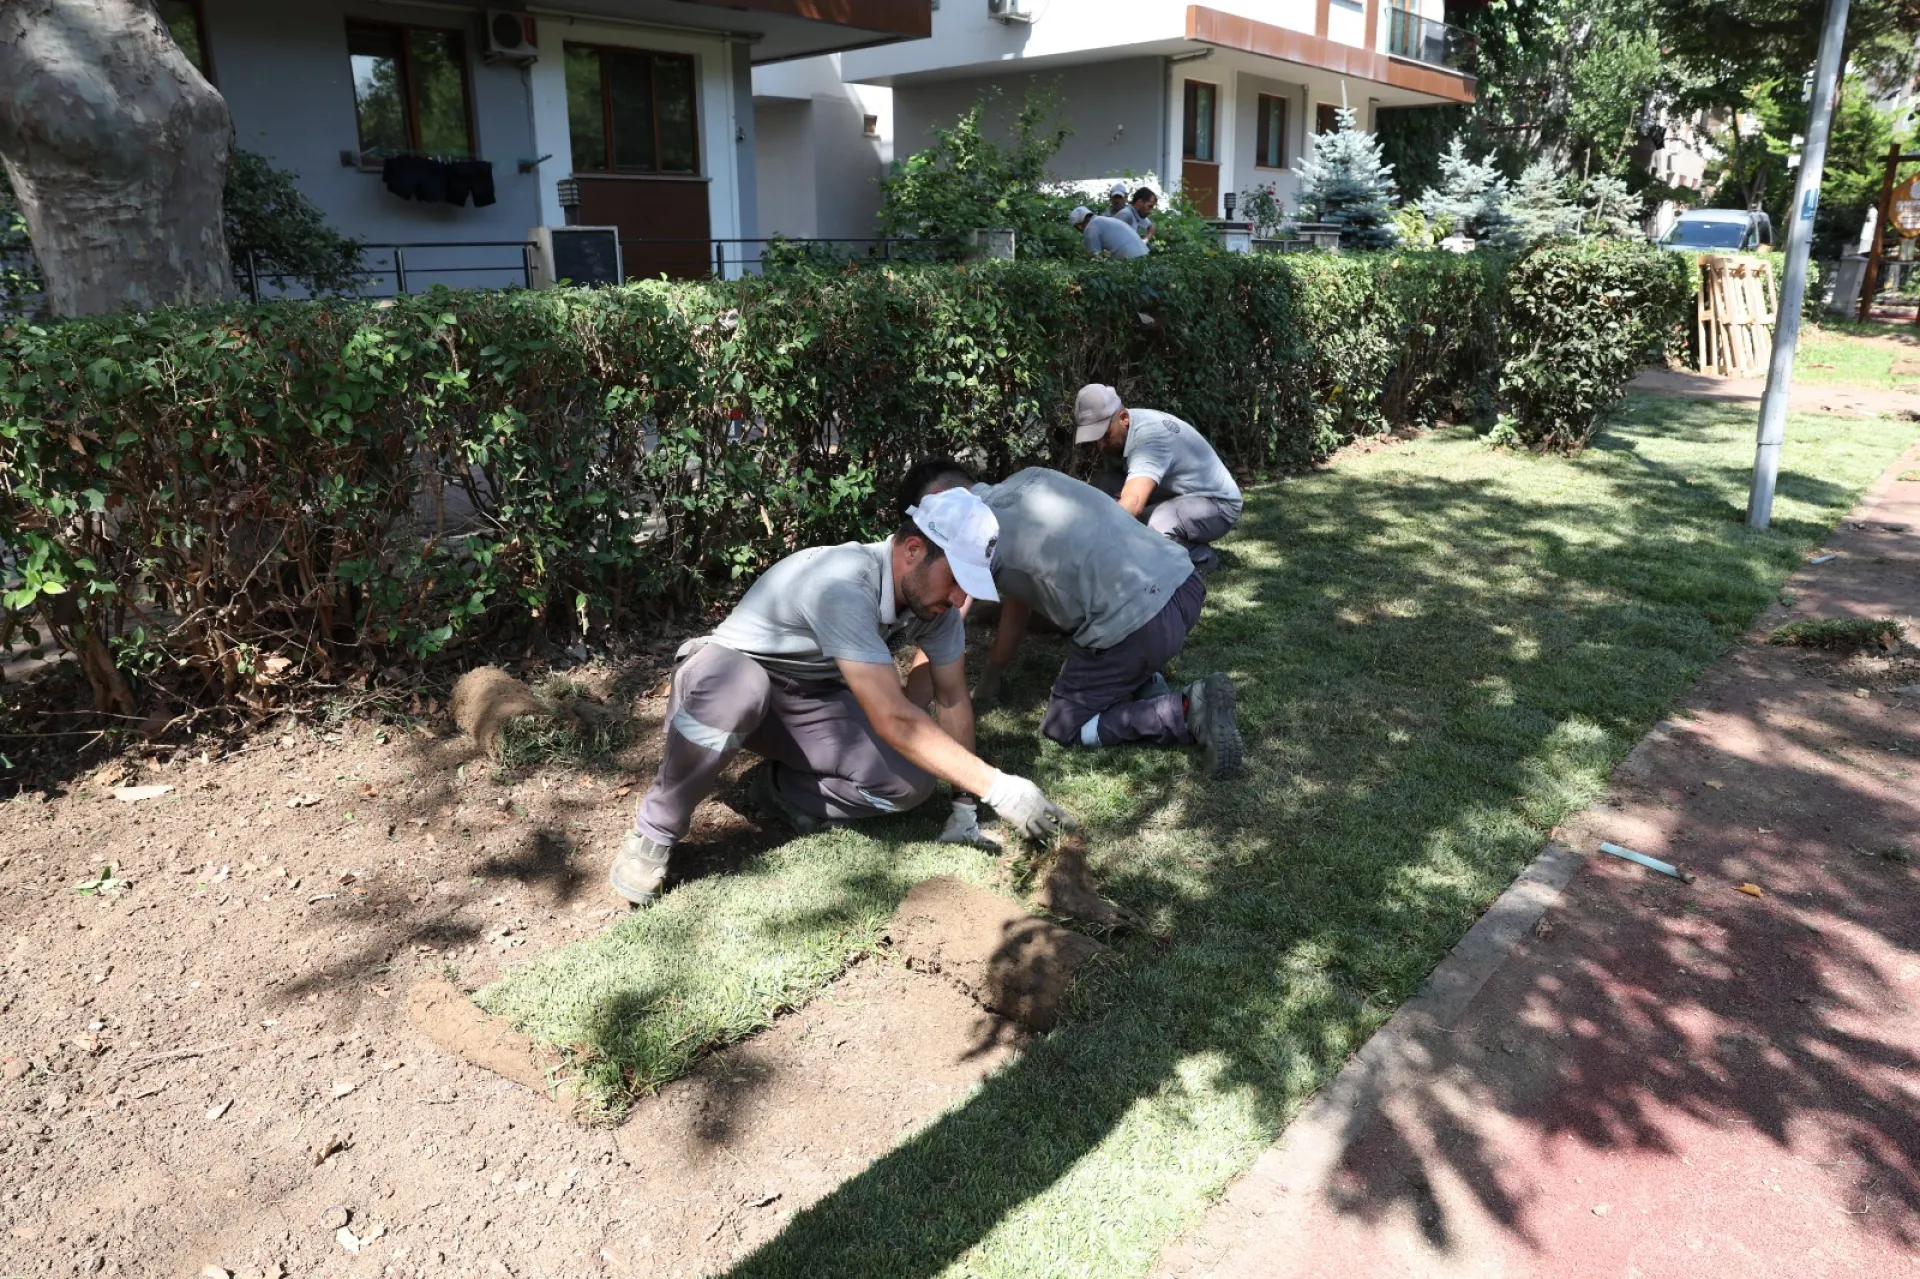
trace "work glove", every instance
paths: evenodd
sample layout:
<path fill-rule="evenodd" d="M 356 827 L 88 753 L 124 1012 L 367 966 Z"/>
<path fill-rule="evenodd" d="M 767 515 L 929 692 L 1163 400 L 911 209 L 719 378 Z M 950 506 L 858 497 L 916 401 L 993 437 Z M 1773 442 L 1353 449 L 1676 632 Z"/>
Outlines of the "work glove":
<path fill-rule="evenodd" d="M 971 798 L 961 799 L 955 798 L 949 819 L 938 837 L 938 842 L 974 845 L 982 847 L 999 848 L 998 843 L 984 833 L 979 823 L 977 802 Z"/>
<path fill-rule="evenodd" d="M 997 699 L 1000 682 L 1005 668 L 989 662 L 985 665 L 971 693 L 972 704 L 977 708 L 985 708 L 994 705 Z"/>
<path fill-rule="evenodd" d="M 1025 778 L 996 771 L 993 783 L 982 798 L 1002 817 L 1029 839 L 1043 840 L 1061 832 L 1078 830 L 1078 824 L 1065 810 L 1048 799 L 1036 784 Z"/>

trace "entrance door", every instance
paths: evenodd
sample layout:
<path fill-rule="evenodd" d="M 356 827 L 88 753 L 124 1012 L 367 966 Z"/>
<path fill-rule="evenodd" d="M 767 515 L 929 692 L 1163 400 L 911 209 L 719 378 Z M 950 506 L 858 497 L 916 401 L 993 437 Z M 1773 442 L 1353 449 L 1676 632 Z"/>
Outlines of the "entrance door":
<path fill-rule="evenodd" d="M 1217 217 L 1219 206 L 1219 167 L 1217 149 L 1218 86 L 1209 83 L 1189 80 L 1185 84 L 1181 184 L 1188 201 L 1205 217 Z"/>
<path fill-rule="evenodd" d="M 619 227 L 624 270 L 628 279 L 647 279 L 664 274 L 677 279 L 705 278 L 713 273 L 713 251 L 710 239 L 709 183 L 706 179 L 634 178 L 615 176 L 575 175 L 580 194 L 579 218 L 582 225 Z"/>

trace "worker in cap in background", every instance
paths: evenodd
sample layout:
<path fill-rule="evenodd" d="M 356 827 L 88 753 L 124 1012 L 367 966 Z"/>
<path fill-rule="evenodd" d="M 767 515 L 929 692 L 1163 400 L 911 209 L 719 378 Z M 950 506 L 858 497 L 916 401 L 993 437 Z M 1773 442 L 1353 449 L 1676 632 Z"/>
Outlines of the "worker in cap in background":
<path fill-rule="evenodd" d="M 1109 207 L 1106 211 L 1106 215 L 1124 220 L 1123 211 L 1128 205 L 1128 187 L 1124 181 L 1117 181 L 1109 188 Z"/>
<path fill-rule="evenodd" d="M 1149 249 L 1132 227 L 1116 218 L 1095 214 L 1085 206 L 1077 206 L 1070 212 L 1070 223 L 1082 234 L 1085 245 L 1091 255 L 1096 257 L 1106 254 L 1122 260 L 1143 257 Z"/>
<path fill-rule="evenodd" d="M 1143 742 L 1200 746 L 1210 776 L 1231 777 L 1241 768 L 1243 747 L 1235 715 L 1236 689 L 1227 674 L 1215 672 L 1176 691 L 1168 685 L 1163 671 L 1198 620 L 1207 589 L 1182 548 L 1142 526 L 1097 489 L 1056 471 L 1037 467 L 1019 471 L 998 485 L 972 484 L 970 474 L 949 458 L 929 458 L 915 465 L 901 485 L 902 498 L 923 503 L 949 492 L 971 492 L 994 512 L 1002 532 L 993 563 L 1002 606 L 993 648 L 972 697 L 981 706 L 991 703 L 1036 611 L 1070 635 L 1069 654 L 1051 688 L 1041 731 L 1063 745 L 1098 747 Z"/>
<path fill-rule="evenodd" d="M 939 839 L 948 842 L 981 842 L 976 797 L 1026 836 L 1040 839 L 1075 825 L 1032 781 L 994 769 L 974 754 L 974 715 L 965 677 L 962 605 L 969 598 L 998 599 L 990 566 L 1000 528 L 990 508 L 969 492 L 933 494 L 913 507 L 894 535 L 879 543 L 811 548 L 786 557 L 760 577 L 715 631 L 680 648 L 666 715 L 665 756 L 610 872 L 612 890 L 635 905 L 646 905 L 661 889 L 674 846 L 688 833 L 695 808 L 715 787 L 728 762 L 744 747 L 764 757 L 753 778 L 754 797 L 803 835 L 845 821 L 910 810 L 930 798 L 939 779 L 955 787 L 954 809 Z M 895 647 L 920 648 L 931 662 L 935 716 L 908 703 L 891 652 Z"/>
<path fill-rule="evenodd" d="M 1159 534 L 1186 547 L 1195 566 L 1210 569 L 1218 560 L 1211 544 L 1231 530 L 1243 511 L 1243 499 L 1237 483 L 1208 441 L 1192 426 L 1171 414 L 1149 409 L 1127 409 L 1114 387 L 1090 383 L 1079 390 L 1074 413 L 1076 443 L 1123 454 L 1125 475 L 1117 494 L 1120 507 Z"/>
<path fill-rule="evenodd" d="M 1133 193 L 1131 201 L 1110 214 L 1132 227 L 1144 242 L 1150 242 L 1154 234 L 1154 224 L 1150 216 L 1157 204 L 1158 197 L 1150 187 L 1142 186 Z"/>

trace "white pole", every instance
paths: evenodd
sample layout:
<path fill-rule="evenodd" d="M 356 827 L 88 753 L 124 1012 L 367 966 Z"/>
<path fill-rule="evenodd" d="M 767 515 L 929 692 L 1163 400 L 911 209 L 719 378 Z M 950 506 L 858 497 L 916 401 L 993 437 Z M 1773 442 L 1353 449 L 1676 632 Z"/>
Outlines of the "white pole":
<path fill-rule="evenodd" d="M 1748 525 L 1761 531 L 1769 527 L 1782 446 L 1793 362 L 1798 339 L 1813 224 L 1832 119 L 1837 107 L 1839 69 L 1850 0 L 1829 0 L 1816 62 L 1809 125 L 1788 221 L 1785 274 L 1778 300 L 1779 309 L 1767 384 L 1762 400 L 1754 470 L 1748 510 Z"/>

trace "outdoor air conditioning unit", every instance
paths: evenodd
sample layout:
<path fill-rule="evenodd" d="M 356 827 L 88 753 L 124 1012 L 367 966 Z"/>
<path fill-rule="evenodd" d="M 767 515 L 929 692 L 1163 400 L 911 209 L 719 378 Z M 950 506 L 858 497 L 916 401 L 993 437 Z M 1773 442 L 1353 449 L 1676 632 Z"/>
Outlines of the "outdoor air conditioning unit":
<path fill-rule="evenodd" d="M 575 286 L 617 285 L 623 281 L 623 266 L 618 227 L 567 226 L 538 226 L 529 232 L 529 282 L 532 288 L 552 288 L 564 280 Z"/>
<path fill-rule="evenodd" d="M 491 62 L 506 61 L 521 63 L 532 63 L 538 59 L 537 30 L 534 19 L 530 15 L 506 10 L 488 10 L 485 15 L 485 36 L 484 45 L 485 59 Z"/>
<path fill-rule="evenodd" d="M 1002 24 L 1031 24 L 1035 21 L 1030 0 L 987 0 L 988 15 L 991 19 Z"/>

